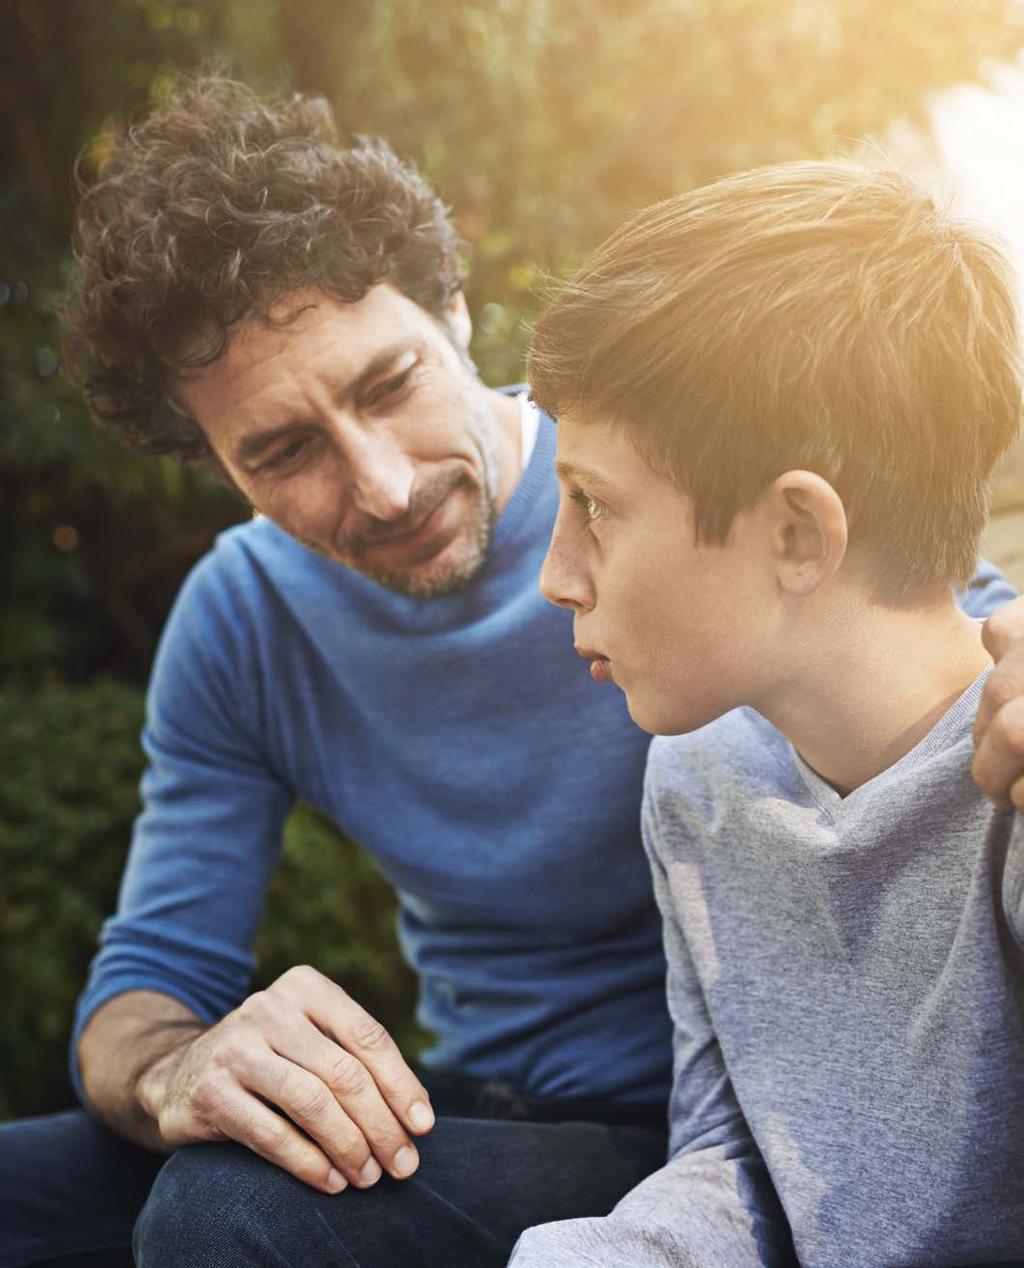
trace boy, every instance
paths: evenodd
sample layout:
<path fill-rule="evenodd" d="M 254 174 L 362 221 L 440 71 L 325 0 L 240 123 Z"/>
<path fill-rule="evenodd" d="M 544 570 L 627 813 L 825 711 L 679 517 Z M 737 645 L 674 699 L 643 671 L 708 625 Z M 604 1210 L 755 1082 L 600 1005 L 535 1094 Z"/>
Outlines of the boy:
<path fill-rule="evenodd" d="M 1020 1261 L 1024 1256 L 1024 836 L 1018 814 L 993 810 L 970 778 L 972 724 L 989 665 L 977 624 L 958 611 L 952 589 L 969 577 L 985 517 L 987 475 L 1018 432 L 1021 402 L 1017 323 L 1006 262 L 982 234 L 944 214 L 902 178 L 843 165 L 796 163 L 736 176 L 641 212 L 599 249 L 538 323 L 530 368 L 535 398 L 560 419 L 557 465 L 563 495 L 541 583 L 547 598 L 573 611 L 575 640 L 595 679 L 619 685 L 635 721 L 657 735 L 648 760 L 643 828 L 665 926 L 676 1055 L 669 1161 L 605 1217 L 540 1226 L 519 1239 L 514 1268 L 565 1264 L 729 1266 L 799 1262 L 812 1268 Z"/>

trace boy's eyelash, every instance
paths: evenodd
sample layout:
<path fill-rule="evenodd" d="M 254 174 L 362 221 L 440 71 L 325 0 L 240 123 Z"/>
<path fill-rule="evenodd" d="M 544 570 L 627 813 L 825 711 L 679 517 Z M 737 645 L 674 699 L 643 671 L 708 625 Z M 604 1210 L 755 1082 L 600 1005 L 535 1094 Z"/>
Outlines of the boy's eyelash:
<path fill-rule="evenodd" d="M 590 524 L 600 518 L 607 511 L 603 503 L 580 490 L 573 490 L 570 494 L 571 499 L 578 505 Z"/>

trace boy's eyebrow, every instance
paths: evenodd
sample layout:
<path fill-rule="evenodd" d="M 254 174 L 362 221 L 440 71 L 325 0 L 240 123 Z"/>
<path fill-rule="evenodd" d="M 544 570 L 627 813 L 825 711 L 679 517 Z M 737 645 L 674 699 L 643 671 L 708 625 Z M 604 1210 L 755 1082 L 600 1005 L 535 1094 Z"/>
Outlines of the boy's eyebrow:
<path fill-rule="evenodd" d="M 563 460 L 559 460 L 554 463 L 556 472 L 562 480 L 573 480 L 577 482 L 584 483 L 598 491 L 613 491 L 615 486 L 607 478 L 584 466 Z"/>
<path fill-rule="evenodd" d="M 341 399 L 348 400 L 390 367 L 404 353 L 419 346 L 419 339 L 408 337 L 376 352 L 359 373 L 341 392 Z M 249 465 L 283 436 L 306 425 L 309 420 L 294 419 L 276 426 L 251 432 L 240 441 L 234 452 L 234 459 L 241 466 Z"/>

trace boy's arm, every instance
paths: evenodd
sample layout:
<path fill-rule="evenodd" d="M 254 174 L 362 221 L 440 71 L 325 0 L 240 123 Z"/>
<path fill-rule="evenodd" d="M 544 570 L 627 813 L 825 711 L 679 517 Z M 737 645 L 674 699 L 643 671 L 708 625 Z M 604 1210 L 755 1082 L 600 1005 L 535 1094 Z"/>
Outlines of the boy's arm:
<path fill-rule="evenodd" d="M 670 1105 L 670 1159 L 666 1165 L 635 1187 L 606 1217 L 564 1221 L 528 1229 L 518 1241 L 509 1268 L 578 1268 L 582 1265 L 641 1268 L 757 1268 L 794 1262 L 787 1222 L 735 1096 L 666 875 L 650 762 L 642 825 L 662 917 L 668 965 L 668 1001 L 674 1024 L 674 1084 Z"/>

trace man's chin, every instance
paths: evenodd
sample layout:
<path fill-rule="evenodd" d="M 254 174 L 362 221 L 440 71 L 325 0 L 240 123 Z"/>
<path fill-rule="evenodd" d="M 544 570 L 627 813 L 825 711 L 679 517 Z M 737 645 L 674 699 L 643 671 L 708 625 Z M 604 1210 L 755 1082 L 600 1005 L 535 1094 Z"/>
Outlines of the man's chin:
<path fill-rule="evenodd" d="M 465 588 L 477 576 L 486 560 L 490 532 L 485 532 L 468 541 L 456 539 L 431 558 L 402 565 L 394 565 L 373 559 L 371 551 L 358 559 L 339 559 L 338 561 L 370 580 L 388 589 L 411 598 L 427 599 L 436 597 Z"/>

